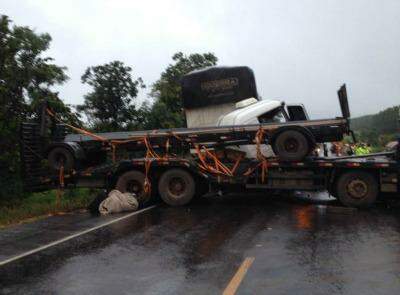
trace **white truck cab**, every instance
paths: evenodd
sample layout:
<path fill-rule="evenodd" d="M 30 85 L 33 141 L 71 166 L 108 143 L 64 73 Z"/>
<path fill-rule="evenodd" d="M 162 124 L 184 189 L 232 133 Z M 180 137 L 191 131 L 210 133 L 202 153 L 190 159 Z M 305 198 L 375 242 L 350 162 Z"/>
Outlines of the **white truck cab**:
<path fill-rule="evenodd" d="M 226 114 L 220 116 L 217 122 L 217 126 L 257 124 L 262 123 L 285 122 L 287 121 L 283 108 L 284 104 L 282 102 L 275 100 L 264 100 L 258 101 L 254 100 L 254 102 L 244 107 L 239 107 L 235 110 Z M 239 102 L 237 105 L 241 103 Z"/>
<path fill-rule="evenodd" d="M 265 100 L 257 101 L 254 97 L 237 103 L 238 109 L 221 116 L 216 123 L 216 126 L 249 125 L 264 123 L 282 123 L 287 121 L 287 117 L 283 107 L 284 107 L 284 103 L 276 100 Z M 246 157 L 251 158 L 256 158 L 256 149 L 255 145 L 243 145 L 237 148 L 246 153 Z M 274 155 L 272 149 L 269 145 L 262 145 L 261 151 L 265 156 L 269 157 Z M 248 106 L 239 107 L 244 104 Z"/>
<path fill-rule="evenodd" d="M 251 125 L 263 123 L 284 123 L 288 121 L 295 121 L 308 120 L 308 116 L 303 105 L 287 105 L 286 108 L 284 102 L 276 100 L 260 100 L 257 93 L 254 75 L 251 69 L 247 67 L 212 67 L 201 70 L 194 71 L 183 77 L 182 84 L 182 91 L 183 103 L 188 128 L 219 126 Z M 241 145 L 238 149 L 246 153 L 246 157 L 251 158 L 256 158 L 256 149 L 255 145 Z M 262 146 L 261 151 L 265 156 L 269 157 L 274 155 L 272 149 L 268 144 Z"/>

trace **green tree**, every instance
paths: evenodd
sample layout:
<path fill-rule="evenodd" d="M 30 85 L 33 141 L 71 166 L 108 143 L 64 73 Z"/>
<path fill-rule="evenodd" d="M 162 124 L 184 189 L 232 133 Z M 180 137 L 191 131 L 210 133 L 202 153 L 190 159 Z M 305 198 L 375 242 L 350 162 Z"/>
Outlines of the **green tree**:
<path fill-rule="evenodd" d="M 386 109 L 376 114 L 368 115 L 355 118 L 351 120 L 351 127 L 356 133 L 357 137 L 360 141 L 367 142 L 374 146 L 374 147 L 382 149 L 387 143 L 395 139 L 398 132 L 400 126 L 399 120 L 399 116 L 400 106 L 395 106 Z"/>
<path fill-rule="evenodd" d="M 20 122 L 24 120 L 35 116 L 35 109 L 43 99 L 48 100 L 51 107 L 65 119 L 72 121 L 78 119 L 73 113 L 70 107 L 64 104 L 58 97 L 58 93 L 52 90 L 52 86 L 61 84 L 67 80 L 64 67 L 60 67 L 53 63 L 53 59 L 44 55 L 50 44 L 52 38 L 47 34 L 38 34 L 28 27 L 12 26 L 8 16 L 0 15 L 0 151 L 0 194 L 0 198 L 17 195 L 20 182 L 19 175 L 19 146 L 18 142 Z"/>
<path fill-rule="evenodd" d="M 146 128 L 165 128 L 184 127 L 185 123 L 184 116 L 182 112 L 182 105 L 180 79 L 186 74 L 194 70 L 216 65 L 218 60 L 216 56 L 212 53 L 196 54 L 185 55 L 181 51 L 172 56 L 173 63 L 168 65 L 168 67 L 162 72 L 159 80 L 152 85 L 150 96 L 154 99 L 154 103 L 151 107 L 145 106 Z"/>
<path fill-rule="evenodd" d="M 82 82 L 92 87 L 92 91 L 85 95 L 83 105 L 78 106 L 78 110 L 83 111 L 86 115 L 93 129 L 99 131 L 115 131 L 127 128 L 137 119 L 138 113 L 134 104 L 134 100 L 137 96 L 140 88 L 145 87 L 141 78 L 133 79 L 131 74 L 132 68 L 124 65 L 122 61 L 114 61 L 106 64 L 87 68 L 81 78 Z"/>

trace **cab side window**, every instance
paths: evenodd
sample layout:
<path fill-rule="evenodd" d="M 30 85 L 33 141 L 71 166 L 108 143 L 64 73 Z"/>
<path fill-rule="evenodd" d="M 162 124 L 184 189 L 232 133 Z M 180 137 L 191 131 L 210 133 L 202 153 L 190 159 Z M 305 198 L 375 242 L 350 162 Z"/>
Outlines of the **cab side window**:
<path fill-rule="evenodd" d="M 259 116 L 258 119 L 259 123 L 282 123 L 286 122 L 286 120 L 284 115 L 280 109 L 276 109 L 265 113 Z"/>

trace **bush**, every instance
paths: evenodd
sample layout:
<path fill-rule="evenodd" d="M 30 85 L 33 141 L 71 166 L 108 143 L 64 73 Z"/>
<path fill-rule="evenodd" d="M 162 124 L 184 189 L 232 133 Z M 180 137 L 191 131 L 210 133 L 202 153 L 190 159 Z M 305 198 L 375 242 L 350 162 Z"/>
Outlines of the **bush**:
<path fill-rule="evenodd" d="M 58 202 L 57 197 L 57 191 L 54 190 L 45 192 L 28 194 L 23 198 L 14 199 L 0 202 L 0 226 L 5 226 L 14 223 L 20 222 L 29 219 L 51 214 L 56 214 L 62 212 L 66 212 L 82 208 L 86 208 L 97 194 L 97 190 L 87 189 L 72 189 L 70 190 L 66 190 Z"/>

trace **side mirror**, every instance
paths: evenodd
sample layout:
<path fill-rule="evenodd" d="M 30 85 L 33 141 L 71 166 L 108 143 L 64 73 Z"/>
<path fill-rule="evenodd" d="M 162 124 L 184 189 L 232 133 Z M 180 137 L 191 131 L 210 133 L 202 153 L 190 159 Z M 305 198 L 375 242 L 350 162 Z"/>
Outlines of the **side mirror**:
<path fill-rule="evenodd" d="M 304 105 L 300 104 L 292 104 L 286 106 L 290 121 L 302 121 L 309 120 L 309 117 L 305 109 Z"/>
<path fill-rule="evenodd" d="M 344 83 L 340 88 L 337 93 L 338 93 L 339 101 L 343 117 L 343 118 L 348 119 L 350 118 L 350 113 L 347 95 L 346 85 Z"/>

